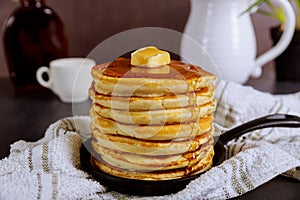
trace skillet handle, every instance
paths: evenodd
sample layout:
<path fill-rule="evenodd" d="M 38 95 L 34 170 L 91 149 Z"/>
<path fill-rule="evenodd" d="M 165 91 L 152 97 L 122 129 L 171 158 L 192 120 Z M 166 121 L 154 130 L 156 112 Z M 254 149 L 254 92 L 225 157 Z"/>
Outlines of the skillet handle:
<path fill-rule="evenodd" d="M 224 144 L 233 139 L 239 137 L 244 134 L 248 132 L 260 129 L 272 127 L 279 127 L 300 128 L 300 117 L 291 115 L 283 114 L 273 114 L 271 115 L 265 116 L 248 122 L 234 128 L 222 134 L 219 138 L 220 141 Z"/>

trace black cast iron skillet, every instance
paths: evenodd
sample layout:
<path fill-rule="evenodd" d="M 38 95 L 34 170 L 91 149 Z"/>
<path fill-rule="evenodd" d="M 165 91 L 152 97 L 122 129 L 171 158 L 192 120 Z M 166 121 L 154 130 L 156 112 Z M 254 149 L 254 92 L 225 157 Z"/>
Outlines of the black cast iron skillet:
<path fill-rule="evenodd" d="M 105 186 L 112 190 L 127 194 L 136 195 L 149 196 L 164 195 L 174 193 L 179 191 L 185 188 L 188 183 L 192 180 L 200 176 L 201 174 L 194 175 L 172 180 L 151 181 L 141 180 L 128 179 L 114 176 L 100 171 L 94 167 L 90 161 L 91 156 L 93 153 L 91 146 L 91 138 L 80 148 L 81 158 L 81 164 L 83 169 L 94 176 L 95 179 Z M 300 127 L 300 118 L 296 116 L 289 115 L 283 114 L 273 114 L 250 121 L 228 131 L 222 134 L 219 138 L 215 138 L 216 143 L 214 147 L 215 153 L 213 160 L 213 166 L 216 166 L 222 163 L 225 159 L 225 153 L 226 151 L 225 146 L 227 142 L 231 140 L 239 137 L 248 132 L 260 129 L 272 127 L 288 127 L 293 128 Z"/>

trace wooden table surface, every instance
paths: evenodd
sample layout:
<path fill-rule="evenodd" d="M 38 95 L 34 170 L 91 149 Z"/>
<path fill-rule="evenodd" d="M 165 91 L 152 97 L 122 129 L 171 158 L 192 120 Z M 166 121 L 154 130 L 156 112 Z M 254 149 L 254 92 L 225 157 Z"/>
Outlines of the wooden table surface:
<path fill-rule="evenodd" d="M 80 114 L 83 115 L 87 115 L 90 107 L 90 100 L 72 107 L 72 104 L 66 104 L 61 102 L 53 93 L 49 91 L 36 94 L 16 95 L 9 79 L 0 79 L 0 104 L 1 108 L 0 117 L 0 159 L 3 158 L 9 154 L 9 145 L 18 140 L 35 141 L 42 137 L 47 127 L 52 123 L 61 118 Z M 293 180 L 282 176 L 278 176 L 262 186 L 236 199 L 300 199 L 300 181 Z M 274 83 L 274 73 L 266 68 L 262 79 L 250 80 L 246 84 L 251 85 L 260 90 L 275 93 L 288 93 L 298 91 L 300 91 L 300 83 L 291 82 L 281 83 Z"/>

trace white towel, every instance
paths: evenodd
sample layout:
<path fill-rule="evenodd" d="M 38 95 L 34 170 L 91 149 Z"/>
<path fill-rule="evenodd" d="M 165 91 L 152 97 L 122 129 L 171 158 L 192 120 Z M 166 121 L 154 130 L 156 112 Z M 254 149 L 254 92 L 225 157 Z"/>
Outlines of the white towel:
<path fill-rule="evenodd" d="M 254 189 L 278 175 L 283 174 L 292 178 L 300 180 L 300 129 L 283 128 L 269 129 L 254 131 L 228 143 L 227 160 L 220 165 L 211 169 L 192 182 L 183 190 L 175 194 L 155 197 L 142 197 L 130 196 L 108 190 L 86 173 L 80 169 L 80 158 L 79 151 L 82 141 L 90 137 L 89 124 L 90 120 L 88 116 L 80 117 L 76 116 L 60 120 L 49 126 L 43 139 L 35 142 L 18 141 L 11 146 L 11 152 L 9 156 L 0 161 L 0 199 L 104 199 L 117 199 L 121 198 L 132 199 L 226 199 L 238 196 Z M 274 113 L 288 113 L 300 116 L 300 93 L 277 96 L 257 91 L 251 87 L 247 87 L 234 83 L 218 82 L 216 95 L 218 104 L 215 114 L 217 133 L 228 129 L 255 118 Z"/>

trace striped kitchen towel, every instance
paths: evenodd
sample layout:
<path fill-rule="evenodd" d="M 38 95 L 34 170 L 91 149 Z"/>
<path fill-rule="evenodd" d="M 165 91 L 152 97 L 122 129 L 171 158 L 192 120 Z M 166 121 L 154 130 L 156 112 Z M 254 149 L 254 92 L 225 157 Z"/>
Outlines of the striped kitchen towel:
<path fill-rule="evenodd" d="M 0 199 L 171 199 L 226 199 L 238 196 L 252 190 L 280 174 L 300 180 L 300 129 L 282 128 L 270 128 L 251 132 L 228 143 L 227 147 L 227 160 L 218 166 L 214 167 L 189 184 L 185 189 L 175 194 L 155 197 L 142 197 L 130 196 L 107 190 L 102 185 L 80 169 L 80 158 L 79 151 L 82 141 L 90 137 L 89 125 L 90 121 L 89 117 L 76 117 L 61 119 L 48 127 L 43 139 L 35 142 L 18 141 L 11 146 L 11 153 L 8 157 L 0 161 Z M 260 92 L 250 87 L 246 87 L 235 83 L 219 81 L 216 85 L 216 96 L 218 103 L 215 114 L 215 120 L 216 134 L 255 118 L 274 113 L 288 113 L 300 116 L 300 93 L 278 96 Z"/>
<path fill-rule="evenodd" d="M 98 192 L 104 192 L 105 188 L 95 181 L 86 173 L 80 169 L 80 157 L 79 150 L 81 146 L 81 141 L 80 134 L 84 136 L 86 133 L 90 134 L 89 127 L 90 122 L 88 117 L 74 117 L 60 120 L 54 124 L 50 125 L 42 139 L 36 142 L 31 142 L 19 141 L 11 145 L 10 155 L 0 161 L 0 199 L 59 199 L 81 199 L 88 198 L 92 195 Z"/>

